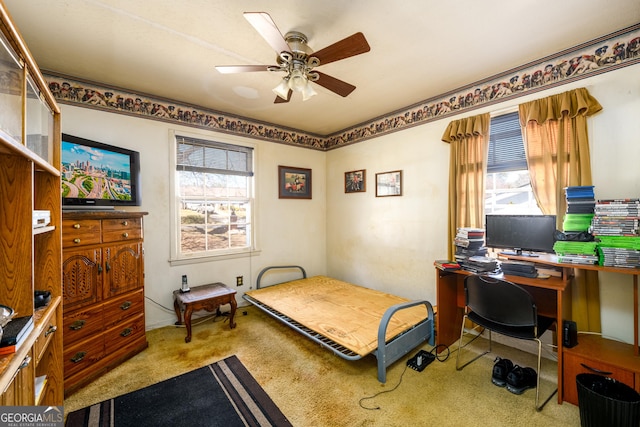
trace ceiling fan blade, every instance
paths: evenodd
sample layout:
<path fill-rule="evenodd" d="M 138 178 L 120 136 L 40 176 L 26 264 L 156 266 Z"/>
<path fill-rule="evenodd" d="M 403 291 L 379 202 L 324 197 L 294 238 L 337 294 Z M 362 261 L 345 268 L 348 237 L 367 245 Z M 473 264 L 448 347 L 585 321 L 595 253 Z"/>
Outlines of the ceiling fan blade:
<path fill-rule="evenodd" d="M 216 65 L 216 70 L 222 74 L 246 73 L 250 73 L 256 71 L 269 71 L 269 65 Z"/>
<path fill-rule="evenodd" d="M 319 75 L 319 79 L 315 81 L 315 83 L 343 97 L 347 96 L 356 89 L 356 87 L 348 83 L 315 70 L 313 71 Z"/>
<path fill-rule="evenodd" d="M 282 103 L 286 103 L 290 101 L 292 94 L 293 90 L 289 89 L 286 100 L 280 97 L 281 96 L 276 96 L 275 100 L 274 101 L 275 104 Z"/>
<path fill-rule="evenodd" d="M 268 13 L 264 12 L 245 12 L 244 16 L 254 28 L 267 42 L 278 54 L 290 51 L 290 48 L 280 31 Z"/>
<path fill-rule="evenodd" d="M 320 61 L 320 65 L 322 65 L 357 55 L 370 51 L 370 47 L 364 35 L 360 32 L 358 32 L 344 39 L 313 53 L 311 56 L 318 58 Z"/>
<path fill-rule="evenodd" d="M 239 65 L 235 66 L 214 66 L 220 73 L 225 74 L 235 73 L 252 72 L 268 71 L 269 66 L 263 65 Z"/>

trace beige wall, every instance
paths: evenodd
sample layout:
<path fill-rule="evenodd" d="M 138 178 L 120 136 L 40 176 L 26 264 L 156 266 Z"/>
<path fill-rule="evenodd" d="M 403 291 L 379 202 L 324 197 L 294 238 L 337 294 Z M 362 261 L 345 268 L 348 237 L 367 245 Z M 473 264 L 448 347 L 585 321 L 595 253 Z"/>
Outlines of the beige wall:
<path fill-rule="evenodd" d="M 142 192 L 143 203 L 139 210 L 150 213 L 144 219 L 145 245 L 145 295 L 159 305 L 147 299 L 147 329 L 172 324 L 176 321 L 172 306 L 172 291 L 179 288 L 182 274 L 187 274 L 190 286 L 194 286 L 219 281 L 235 287 L 236 276 L 244 276 L 245 285 L 238 288 L 238 303 L 242 302 L 240 295 L 251 286 L 255 286 L 256 275 L 263 267 L 276 264 L 298 264 L 304 266 L 310 274 L 324 274 L 326 270 L 326 216 L 325 153 L 281 144 L 266 143 L 149 120 L 66 105 L 62 105 L 62 128 L 65 133 L 138 150 L 141 154 Z M 184 265 L 171 266 L 169 262 L 170 252 L 170 199 L 169 140 L 171 131 L 181 131 L 226 142 L 251 142 L 256 144 L 256 169 L 257 179 L 255 216 L 259 253 L 251 257 L 238 258 Z M 277 199 L 278 164 L 312 169 L 313 200 Z"/>
<path fill-rule="evenodd" d="M 169 265 L 170 200 L 169 187 L 169 135 L 171 130 L 181 130 L 230 142 L 250 140 L 150 120 L 62 105 L 62 124 L 63 132 L 139 150 L 141 154 L 143 182 L 143 210 L 150 213 L 145 219 L 146 296 L 170 309 L 173 290 L 179 287 L 181 274 L 188 274 L 191 286 L 220 280 L 234 287 L 236 275 L 244 275 L 246 285 L 238 289 L 239 294 L 254 284 L 261 267 L 276 264 L 301 264 L 312 274 L 324 274 L 410 298 L 426 298 L 435 303 L 435 276 L 432 260 L 446 257 L 446 242 L 449 146 L 439 140 L 450 118 L 409 129 L 324 153 L 285 145 L 253 141 L 257 146 L 257 188 L 256 221 L 260 254 L 252 257 L 176 266 Z M 473 112 L 469 115 L 512 108 L 521 102 L 584 86 L 602 103 L 604 110 L 590 120 L 593 174 L 597 198 L 640 197 L 640 169 L 636 166 L 640 153 L 640 93 L 639 64 Z M 602 276 L 603 334 L 632 342 L 631 278 L 611 274 Z M 313 200 L 281 200 L 277 198 L 277 165 L 311 168 L 313 172 Z M 375 198 L 375 173 L 403 170 L 403 196 Z M 147 328 L 151 329 L 175 322 L 173 312 L 147 300 Z M 344 194 L 344 171 L 367 169 L 367 192 Z"/>
<path fill-rule="evenodd" d="M 447 257 L 446 243 L 449 147 L 440 140 L 450 118 L 333 151 L 327 153 L 327 266 L 329 275 L 411 298 L 425 298 L 435 303 L 435 276 L 433 260 Z M 585 87 L 603 104 L 603 111 L 589 120 L 593 176 L 596 198 L 640 197 L 640 169 L 637 165 L 640 153 L 640 64 L 627 68 L 510 101 L 470 113 L 465 116 L 514 108 L 520 103 L 579 87 Z M 603 274 L 601 281 L 603 334 L 633 343 L 632 282 L 630 276 Z M 398 169 L 404 170 L 403 197 L 375 198 L 375 173 Z M 357 169 L 367 169 L 367 193 L 345 194 L 342 188 L 343 172 Z"/>

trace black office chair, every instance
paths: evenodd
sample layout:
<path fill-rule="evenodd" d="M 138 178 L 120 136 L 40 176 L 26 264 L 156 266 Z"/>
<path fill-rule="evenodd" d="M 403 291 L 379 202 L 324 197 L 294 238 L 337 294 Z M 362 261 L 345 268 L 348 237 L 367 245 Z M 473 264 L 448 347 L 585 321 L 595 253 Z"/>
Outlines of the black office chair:
<path fill-rule="evenodd" d="M 461 370 L 466 366 L 491 351 L 491 331 L 518 339 L 533 340 L 538 343 L 537 376 L 535 403 L 536 408 L 539 412 L 557 391 L 557 387 L 544 403 L 539 406 L 539 395 L 541 356 L 542 344 L 540 336 L 555 323 L 557 326 L 556 319 L 538 315 L 536 306 L 532 296 L 522 287 L 505 280 L 484 276 L 473 275 L 465 278 L 464 282 L 466 303 L 456 361 L 456 369 Z M 475 338 L 463 346 L 462 344 L 465 333 L 465 323 L 467 319 L 487 330 L 489 338 L 489 349 L 460 367 L 460 354 L 462 349 L 472 342 Z"/>

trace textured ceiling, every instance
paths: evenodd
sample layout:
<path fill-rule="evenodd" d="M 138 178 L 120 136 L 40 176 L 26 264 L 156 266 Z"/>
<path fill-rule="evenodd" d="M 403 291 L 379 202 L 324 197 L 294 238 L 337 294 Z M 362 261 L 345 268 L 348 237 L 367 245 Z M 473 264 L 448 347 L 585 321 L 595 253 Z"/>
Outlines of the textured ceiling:
<path fill-rule="evenodd" d="M 537 60 L 640 22 L 640 2 L 636 0 L 520 0 L 506 3 L 501 0 L 460 0 L 456 1 L 408 0 L 397 2 L 378 0 L 279 0 L 273 1 L 147 0 L 3 0 L 41 69 L 130 90 L 140 92 L 321 135 L 327 135 L 445 93 L 515 67 Z M 274 104 L 273 89 L 283 75 L 269 72 L 222 74 L 215 70 L 216 65 L 276 64 L 276 53 L 241 14 L 249 12 L 269 12 L 282 34 L 295 29 L 307 35 L 311 49 L 318 50 L 357 32 L 363 32 L 371 48 L 370 52 L 322 66 L 318 70 L 357 86 L 345 99 L 315 84 L 318 95 L 305 102 L 296 94 L 288 104 Z"/>

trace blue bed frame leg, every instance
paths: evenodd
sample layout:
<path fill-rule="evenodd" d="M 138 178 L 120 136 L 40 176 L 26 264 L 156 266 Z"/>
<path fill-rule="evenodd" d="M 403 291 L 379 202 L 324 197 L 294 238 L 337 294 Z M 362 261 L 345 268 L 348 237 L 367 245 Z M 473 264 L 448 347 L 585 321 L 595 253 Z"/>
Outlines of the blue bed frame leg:
<path fill-rule="evenodd" d="M 420 301 L 412 301 L 395 305 L 387 309 L 380 323 L 378 333 L 378 347 L 374 353 L 378 361 L 378 380 L 382 383 L 386 383 L 386 368 L 427 340 L 431 346 L 435 346 L 434 321 L 434 313 L 432 305 L 427 301 Z M 425 321 L 421 322 L 411 329 L 396 337 L 388 343 L 386 341 L 386 332 L 390 319 L 398 311 L 419 305 L 423 305 L 427 308 L 428 316 Z"/>

